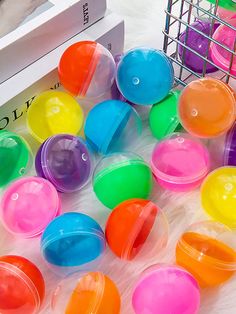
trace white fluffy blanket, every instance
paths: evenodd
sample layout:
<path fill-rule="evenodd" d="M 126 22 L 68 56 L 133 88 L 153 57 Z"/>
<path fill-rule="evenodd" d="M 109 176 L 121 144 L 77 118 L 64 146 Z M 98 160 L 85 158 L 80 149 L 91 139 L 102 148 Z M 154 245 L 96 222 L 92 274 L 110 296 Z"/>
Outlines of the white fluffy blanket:
<path fill-rule="evenodd" d="M 190 193 L 182 194 L 177 194 L 164 191 L 155 186 L 152 197 L 163 209 L 168 218 L 170 226 L 169 244 L 166 250 L 159 256 L 158 260 L 154 260 L 150 261 L 144 265 L 132 263 L 127 265 L 122 264 L 119 260 L 115 259 L 107 249 L 105 256 L 98 268 L 106 272 L 117 283 L 122 295 L 122 314 L 133 314 L 130 304 L 130 292 L 132 288 L 132 283 L 139 274 L 141 270 L 151 264 L 161 262 L 174 263 L 174 250 L 176 242 L 180 234 L 187 225 L 195 221 L 207 219 L 200 205 L 199 194 L 198 190 Z M 149 45 L 160 48 L 162 47 L 162 35 L 161 31 L 164 25 L 164 10 L 167 0 L 108 0 L 109 7 L 123 15 L 126 21 L 126 49 L 138 45 Z M 40 254 L 39 239 L 27 240 L 21 240 L 13 238 L 1 228 L 0 247 L 0 254 L 19 254 L 29 258 L 39 266 L 45 277 L 47 285 L 47 297 L 45 305 L 41 313 L 47 314 L 51 313 L 48 306 L 51 294 L 58 280 L 47 268 Z M 202 296 L 200 314 L 232 314 L 236 313 L 236 277 L 217 289 L 206 290 L 202 291 Z M 79 211 L 89 214 L 96 219 L 103 227 L 109 213 L 108 209 L 104 208 L 96 198 L 90 185 L 85 190 L 77 194 L 63 196 L 63 207 L 64 211 Z M 138 153 L 149 162 L 151 151 L 156 142 L 150 133 L 147 122 L 148 110 L 138 108 L 144 121 L 144 133 L 138 144 L 129 149 Z M 163 314 L 175 314 L 173 313 L 160 313 Z"/>

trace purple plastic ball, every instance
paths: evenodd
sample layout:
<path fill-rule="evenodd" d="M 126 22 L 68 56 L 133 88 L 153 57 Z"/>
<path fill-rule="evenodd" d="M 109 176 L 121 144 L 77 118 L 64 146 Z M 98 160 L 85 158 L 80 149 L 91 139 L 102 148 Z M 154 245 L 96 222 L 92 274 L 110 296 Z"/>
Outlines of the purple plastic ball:
<path fill-rule="evenodd" d="M 206 58 L 209 44 L 209 39 L 198 33 L 196 29 L 209 36 L 211 32 L 211 23 L 201 21 L 197 21 L 190 25 L 196 30 L 189 28 L 188 32 L 185 30 L 180 36 L 179 40 L 187 46 L 201 55 Z M 202 73 L 204 66 L 204 59 L 198 56 L 193 52 L 187 49 L 188 48 L 184 49 L 184 46 L 180 45 L 178 50 L 180 58 L 182 61 L 184 51 L 185 51 L 183 63 L 185 65 L 190 69 L 198 73 Z M 217 67 L 214 66 L 207 62 L 206 67 L 206 73 L 211 73 L 217 71 Z M 214 24 L 213 34 L 219 25 L 220 24 Z M 212 60 L 208 51 L 208 59 L 212 61 Z M 186 44 L 185 42 L 186 39 Z"/>
<path fill-rule="evenodd" d="M 224 165 L 227 166 L 236 166 L 236 122 L 231 129 L 228 132 L 226 136 L 224 148 Z"/>
<path fill-rule="evenodd" d="M 58 191 L 66 193 L 77 191 L 81 189 L 90 179 L 92 171 L 92 162 L 90 154 L 84 142 L 81 138 L 75 136 L 64 134 L 56 135 L 49 138 L 40 146 L 35 159 L 35 166 L 37 175 L 50 181 L 55 186 Z"/>

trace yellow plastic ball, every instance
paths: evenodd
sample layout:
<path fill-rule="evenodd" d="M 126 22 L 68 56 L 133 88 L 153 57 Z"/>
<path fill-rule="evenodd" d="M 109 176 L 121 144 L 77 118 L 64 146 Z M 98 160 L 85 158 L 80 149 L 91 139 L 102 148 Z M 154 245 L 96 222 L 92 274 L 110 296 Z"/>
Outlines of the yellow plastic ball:
<path fill-rule="evenodd" d="M 232 228 L 236 228 L 236 167 L 222 167 L 215 170 L 208 175 L 204 181 L 201 188 L 201 199 L 202 205 L 204 209 L 213 219 L 222 223 Z"/>
<path fill-rule="evenodd" d="M 77 135 L 80 131 L 83 125 L 84 117 L 83 110 L 74 98 L 68 94 L 63 92 L 51 90 L 44 92 L 35 98 L 28 110 L 27 115 L 27 124 L 29 131 L 36 140 L 42 143 L 49 137 L 56 134 L 64 133 L 68 134 Z"/>

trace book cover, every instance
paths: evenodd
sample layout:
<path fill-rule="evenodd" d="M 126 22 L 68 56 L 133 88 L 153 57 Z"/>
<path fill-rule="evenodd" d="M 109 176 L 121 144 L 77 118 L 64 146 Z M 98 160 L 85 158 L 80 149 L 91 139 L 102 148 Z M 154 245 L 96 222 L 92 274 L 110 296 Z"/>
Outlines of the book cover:
<path fill-rule="evenodd" d="M 60 1 L 50 0 L 43 3 L 39 6 L 28 16 L 21 21 L 19 16 L 17 19 L 22 22 L 18 27 L 3 36 L 0 40 L 0 84 L 2 83 L 21 70 L 38 59 L 85 29 L 100 19 L 105 15 L 106 7 L 106 0 L 66 0 Z M 24 5 L 20 2 L 14 5 L 15 7 Z"/>

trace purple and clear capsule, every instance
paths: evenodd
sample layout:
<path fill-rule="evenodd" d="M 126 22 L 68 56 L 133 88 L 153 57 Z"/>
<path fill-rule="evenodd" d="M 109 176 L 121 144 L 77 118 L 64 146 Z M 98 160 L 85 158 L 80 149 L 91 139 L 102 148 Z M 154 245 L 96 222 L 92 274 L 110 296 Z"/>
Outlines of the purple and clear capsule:
<path fill-rule="evenodd" d="M 59 134 L 61 135 L 56 135 L 49 138 L 42 144 L 37 153 L 35 160 L 35 167 L 38 175 L 48 180 L 55 186 L 58 191 L 65 193 L 75 192 L 83 188 L 89 180 L 91 176 L 93 165 L 92 157 L 85 143 L 81 138 L 67 134 Z"/>

